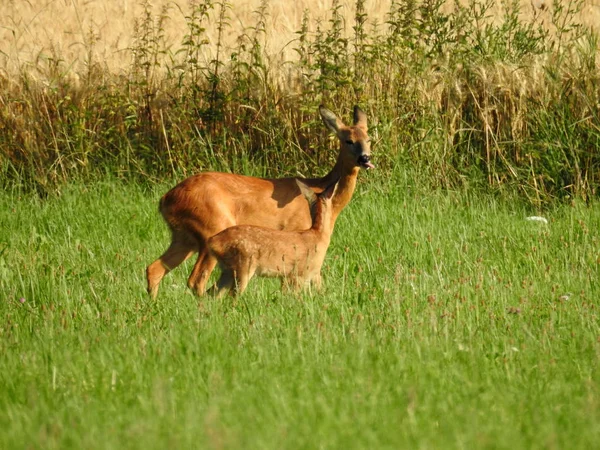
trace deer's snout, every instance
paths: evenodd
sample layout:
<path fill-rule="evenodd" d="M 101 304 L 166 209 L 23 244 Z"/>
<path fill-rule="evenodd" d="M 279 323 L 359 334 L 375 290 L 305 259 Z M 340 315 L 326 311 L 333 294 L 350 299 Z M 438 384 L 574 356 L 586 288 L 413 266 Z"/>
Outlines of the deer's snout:
<path fill-rule="evenodd" d="M 366 169 L 374 168 L 375 167 L 370 161 L 370 156 L 367 154 L 361 154 L 358 158 L 357 163 L 358 161 L 358 165 Z"/>

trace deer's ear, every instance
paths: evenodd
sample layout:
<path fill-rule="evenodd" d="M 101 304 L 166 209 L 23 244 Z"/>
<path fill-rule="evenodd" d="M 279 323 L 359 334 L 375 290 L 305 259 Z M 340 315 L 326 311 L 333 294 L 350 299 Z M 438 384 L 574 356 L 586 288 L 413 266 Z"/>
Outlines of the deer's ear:
<path fill-rule="evenodd" d="M 322 105 L 319 108 L 320 114 L 325 125 L 332 131 L 337 134 L 340 128 L 342 128 L 344 125 L 337 117 L 334 113 L 329 110 Z"/>
<path fill-rule="evenodd" d="M 337 191 L 338 183 L 339 180 L 335 182 L 326 187 L 324 191 L 318 196 L 321 198 L 327 200 L 331 199 L 335 194 Z"/>
<path fill-rule="evenodd" d="M 353 116 L 354 122 L 354 126 L 361 128 L 367 131 L 367 117 L 365 113 L 357 106 L 359 105 L 355 105 L 354 108 Z"/>
<path fill-rule="evenodd" d="M 296 182 L 301 192 L 311 206 L 316 202 L 317 197 L 314 191 L 307 185 L 303 182 L 296 178 Z"/>

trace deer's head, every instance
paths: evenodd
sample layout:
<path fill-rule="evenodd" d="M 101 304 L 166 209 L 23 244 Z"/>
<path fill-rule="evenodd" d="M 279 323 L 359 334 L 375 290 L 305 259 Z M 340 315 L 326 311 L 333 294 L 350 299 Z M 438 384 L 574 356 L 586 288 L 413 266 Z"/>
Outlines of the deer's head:
<path fill-rule="evenodd" d="M 342 164 L 345 168 L 350 169 L 357 167 L 368 169 L 376 167 L 370 162 L 370 139 L 367 133 L 367 115 L 357 106 L 354 107 L 354 112 L 353 116 L 354 122 L 352 126 L 347 126 L 332 112 L 323 106 L 319 106 L 319 111 L 324 123 L 329 129 L 335 133 L 340 141 L 340 153 L 338 157 L 338 162 Z"/>

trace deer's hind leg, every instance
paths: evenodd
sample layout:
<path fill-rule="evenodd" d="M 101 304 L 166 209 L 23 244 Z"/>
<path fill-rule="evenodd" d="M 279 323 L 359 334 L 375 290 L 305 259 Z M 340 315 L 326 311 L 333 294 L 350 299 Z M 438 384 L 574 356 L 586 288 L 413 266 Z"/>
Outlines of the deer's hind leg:
<path fill-rule="evenodd" d="M 197 249 L 197 244 L 195 240 L 186 234 L 174 231 L 172 234 L 172 242 L 166 251 L 160 257 L 147 267 L 146 273 L 147 277 L 147 290 L 151 297 L 156 298 L 159 285 L 163 277 L 169 272 L 177 267 L 194 253 Z"/>

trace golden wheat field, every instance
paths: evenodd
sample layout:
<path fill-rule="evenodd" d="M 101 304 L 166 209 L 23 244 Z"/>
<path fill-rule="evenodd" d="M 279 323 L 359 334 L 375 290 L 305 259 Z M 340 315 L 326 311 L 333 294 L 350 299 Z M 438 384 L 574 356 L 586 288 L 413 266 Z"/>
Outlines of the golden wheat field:
<path fill-rule="evenodd" d="M 0 3 L 0 69 L 7 74 L 26 67 L 46 64 L 50 61 L 60 60 L 67 69 L 77 69 L 91 60 L 102 64 L 106 69 L 117 72 L 131 63 L 131 46 L 135 35 L 134 28 L 135 20 L 140 18 L 143 9 L 140 0 L 5 0 Z M 314 30 L 320 21 L 327 21 L 333 0 L 270 0 L 268 4 L 268 18 L 266 26 L 266 48 L 271 56 L 282 59 L 293 58 L 293 43 L 305 10 L 309 12 L 310 26 Z M 186 32 L 185 16 L 190 12 L 190 0 L 152 0 L 151 4 L 155 21 L 164 11 L 167 19 L 164 24 L 165 40 L 170 45 L 169 50 L 176 51 Z M 228 25 L 224 38 L 225 52 L 235 44 L 235 40 L 244 30 L 256 23 L 256 12 L 262 0 L 233 0 L 230 5 Z M 521 0 L 522 14 L 538 20 L 547 20 L 552 10 L 551 0 Z M 370 21 L 383 22 L 390 7 L 390 1 L 380 0 L 366 0 L 366 8 Z M 581 16 L 583 22 L 592 25 L 600 23 L 600 0 L 585 0 Z M 355 1 L 339 0 L 342 13 L 347 20 L 346 30 L 351 33 Z M 215 10 L 206 26 L 208 38 L 213 50 L 217 37 L 215 26 Z M 502 1 L 491 9 L 490 18 L 501 13 Z"/>

